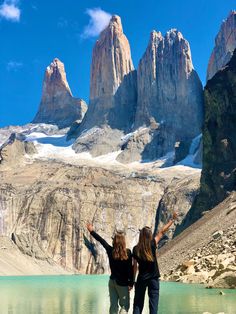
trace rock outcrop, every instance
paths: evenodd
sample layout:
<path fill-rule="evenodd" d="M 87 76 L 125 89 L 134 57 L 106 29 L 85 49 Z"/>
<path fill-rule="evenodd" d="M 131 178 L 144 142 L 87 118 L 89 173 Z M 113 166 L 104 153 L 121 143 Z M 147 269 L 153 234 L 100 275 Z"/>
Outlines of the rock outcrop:
<path fill-rule="evenodd" d="M 104 126 L 101 128 L 93 127 L 79 136 L 73 144 L 73 148 L 76 153 L 88 152 L 94 157 L 108 154 L 116 152 L 119 153 L 120 149 L 121 137 L 123 136 L 123 132 L 117 129 L 113 129 L 108 126 Z"/>
<path fill-rule="evenodd" d="M 159 244 L 159 247 L 162 246 L 174 237 L 176 228 L 179 224 L 180 226 L 182 221 L 185 217 L 192 205 L 193 201 L 195 197 L 199 191 L 200 180 L 200 171 L 198 171 L 194 174 L 188 175 L 180 179 L 176 177 L 172 179 L 171 183 L 165 188 L 163 195 L 158 205 L 156 215 L 155 231 L 160 229 L 168 222 L 174 210 L 178 212 L 178 225 L 173 225 L 168 231 L 163 238 Z"/>
<path fill-rule="evenodd" d="M 44 78 L 43 85 L 42 98 L 40 104 L 39 109 L 32 123 L 42 123 L 55 124 L 62 128 L 70 126 L 75 120 L 82 120 L 85 113 L 87 109 L 87 105 L 82 99 L 78 99 L 73 97 L 69 86 L 67 81 L 65 72 L 64 65 L 59 59 L 55 58 L 51 64 L 47 67 Z"/>
<path fill-rule="evenodd" d="M 1 147 L 0 154 L 0 164 L 4 164 L 6 159 L 7 161 L 8 167 L 16 168 L 23 160 L 26 154 L 28 155 L 32 155 L 36 153 L 37 153 L 37 151 L 33 143 L 31 142 L 25 142 L 18 139 L 17 140 L 17 135 L 14 133 L 12 133 L 7 142 Z"/>
<path fill-rule="evenodd" d="M 234 50 L 236 47 L 236 11 L 231 11 L 228 17 L 222 24 L 218 34 L 217 35 L 215 41 L 215 46 L 213 50 L 209 61 L 207 73 L 207 80 L 211 79 L 216 73 L 217 72 L 229 62 L 233 54 Z"/>
<path fill-rule="evenodd" d="M 104 125 L 108 125 L 112 128 L 123 129 L 127 129 L 131 127 L 134 118 L 136 103 L 136 72 L 132 62 L 129 42 L 123 32 L 121 21 L 120 17 L 116 15 L 112 17 L 110 22 L 106 29 L 102 32 L 93 49 L 90 83 L 90 98 L 88 111 L 82 123 L 77 131 L 77 135 L 84 130 L 93 127 L 99 127 Z"/>
<path fill-rule="evenodd" d="M 123 163 L 128 163 L 132 162 L 137 161 L 149 162 L 154 160 L 165 155 L 170 151 L 171 145 L 175 142 L 174 138 L 174 134 L 171 130 L 171 128 L 167 128 L 163 125 L 156 127 L 154 122 L 154 127 L 142 127 L 127 135 L 122 138 L 122 141 L 120 146 L 122 151 L 118 156 L 117 160 Z"/>
<path fill-rule="evenodd" d="M 229 63 L 210 80 L 208 82 L 205 88 L 205 119 L 203 131 L 203 158 L 200 193 L 196 198 L 192 207 L 185 219 L 185 227 L 200 218 L 203 212 L 212 208 L 226 198 L 228 194 L 236 189 L 236 141 L 234 135 L 236 131 L 236 49 Z"/>
<path fill-rule="evenodd" d="M 160 32 L 152 31 L 149 43 L 146 51 L 139 64 L 137 72 L 138 100 L 135 122 L 135 127 L 144 126 L 149 126 L 156 123 L 156 128 L 159 132 L 158 136 L 163 136 L 163 142 L 168 141 L 168 145 L 166 145 L 165 151 L 174 150 L 175 141 L 188 141 L 192 139 L 201 132 L 201 128 L 203 116 L 203 96 L 202 85 L 198 76 L 193 67 L 189 43 L 184 39 L 182 34 L 175 29 L 171 29 L 164 38 Z M 164 153 L 160 150 L 162 154 L 158 154 L 158 148 L 156 152 L 157 157 Z M 168 134 L 173 134 L 171 140 Z"/>

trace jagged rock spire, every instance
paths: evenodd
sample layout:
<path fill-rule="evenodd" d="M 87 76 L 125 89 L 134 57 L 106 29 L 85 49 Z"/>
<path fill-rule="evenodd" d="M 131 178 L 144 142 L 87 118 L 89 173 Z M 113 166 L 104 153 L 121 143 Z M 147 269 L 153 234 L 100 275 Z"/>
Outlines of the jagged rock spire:
<path fill-rule="evenodd" d="M 81 99 L 77 99 L 73 97 L 68 83 L 66 78 L 66 74 L 64 64 L 56 57 L 51 64 L 46 68 L 43 84 L 42 98 L 40 104 L 39 109 L 32 123 L 47 123 L 56 124 L 60 127 L 65 127 L 69 126 L 76 120 L 81 120 L 83 116 L 87 109 L 86 103 Z"/>
<path fill-rule="evenodd" d="M 198 76 L 193 67 L 190 48 L 188 41 L 184 39 L 183 35 L 177 29 L 172 29 L 163 37 L 160 32 L 152 31 L 148 46 L 139 64 L 137 73 L 138 89 L 138 102 L 135 123 L 136 127 L 144 125 L 148 126 L 154 121 L 159 125 L 164 124 L 166 128 L 171 128 L 172 140 L 189 140 L 201 132 L 202 115 L 203 107 L 203 96 L 202 85 Z"/>
<path fill-rule="evenodd" d="M 80 130 L 88 129 L 94 126 L 108 125 L 114 128 L 127 128 L 131 125 L 134 114 L 136 102 L 136 74 L 131 57 L 130 46 L 128 40 L 124 34 L 120 17 L 114 14 L 111 19 L 109 24 L 106 29 L 103 30 L 93 49 L 90 82 L 90 103 L 88 111 L 82 124 Z"/>
<path fill-rule="evenodd" d="M 125 35 L 124 35 L 120 17 L 116 15 L 112 16 L 112 17 L 108 26 L 101 34 L 94 47 L 93 52 L 91 71 L 90 94 L 90 100 L 93 100 L 104 95 L 109 96 L 113 96 L 117 90 L 123 80 L 125 75 L 129 74 L 130 72 L 134 70 L 133 62 L 132 62 L 129 42 Z"/>

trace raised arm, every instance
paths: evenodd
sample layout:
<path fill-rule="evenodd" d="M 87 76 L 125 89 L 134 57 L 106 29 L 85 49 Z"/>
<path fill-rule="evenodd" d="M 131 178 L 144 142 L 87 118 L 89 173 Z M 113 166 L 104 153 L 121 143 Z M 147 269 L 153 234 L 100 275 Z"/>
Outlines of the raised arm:
<path fill-rule="evenodd" d="M 86 227 L 87 227 L 87 229 L 90 233 L 96 240 L 102 244 L 102 245 L 106 250 L 106 251 L 110 249 L 111 247 L 103 238 L 94 231 L 94 228 L 92 224 L 90 223 L 88 223 Z"/>
<path fill-rule="evenodd" d="M 174 212 L 172 217 L 166 225 L 164 225 L 162 229 L 156 234 L 154 238 L 156 243 L 157 244 L 168 230 L 170 227 L 174 222 L 177 218 L 177 214 L 178 213 Z"/>

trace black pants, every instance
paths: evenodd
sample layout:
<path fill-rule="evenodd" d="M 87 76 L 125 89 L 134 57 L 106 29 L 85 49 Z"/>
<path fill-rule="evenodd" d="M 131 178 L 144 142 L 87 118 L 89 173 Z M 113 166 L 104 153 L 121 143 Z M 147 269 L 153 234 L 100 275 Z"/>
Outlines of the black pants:
<path fill-rule="evenodd" d="M 141 280 L 137 280 L 137 282 L 135 286 L 135 294 L 134 299 L 133 314 L 138 314 L 142 313 L 143 308 L 144 304 L 144 300 L 145 296 L 146 288 L 148 288 L 149 304 L 149 313 L 152 314 L 156 314 L 158 313 L 159 293 L 159 278 L 154 278 L 145 281 Z"/>

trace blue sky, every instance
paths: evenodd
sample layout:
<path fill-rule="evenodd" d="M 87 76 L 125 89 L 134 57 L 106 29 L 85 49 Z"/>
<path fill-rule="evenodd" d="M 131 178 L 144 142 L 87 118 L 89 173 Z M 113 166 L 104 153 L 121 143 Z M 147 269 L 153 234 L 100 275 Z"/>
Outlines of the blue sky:
<path fill-rule="evenodd" d="M 164 35 L 170 28 L 177 28 L 190 43 L 194 66 L 204 84 L 205 83 L 206 69 L 210 54 L 214 45 L 214 39 L 219 29 L 221 23 L 228 15 L 229 11 L 236 8 L 235 0 L 147 0 L 143 1 L 137 0 L 106 0 L 102 1 L 94 0 L 81 1 L 77 0 L 39 0 L 0 0 L 0 36 L 1 40 L 0 49 L 0 126 L 30 123 L 37 111 L 41 96 L 42 82 L 46 66 L 50 64 L 53 58 L 57 57 L 64 62 L 67 74 L 67 78 L 73 94 L 88 101 L 89 95 L 89 81 L 92 50 L 98 31 L 107 15 L 96 15 L 92 17 L 97 19 L 97 25 L 91 28 L 91 18 L 92 10 L 98 8 L 110 14 L 117 14 L 121 16 L 124 31 L 130 42 L 133 61 L 136 68 L 146 48 L 149 38 L 150 31 L 154 29 L 161 31 Z"/>

